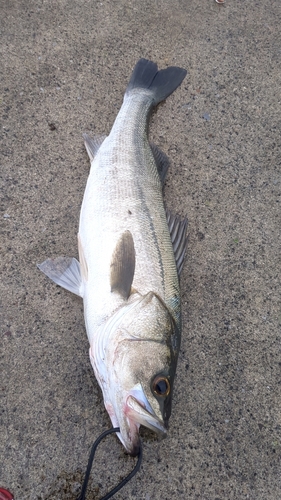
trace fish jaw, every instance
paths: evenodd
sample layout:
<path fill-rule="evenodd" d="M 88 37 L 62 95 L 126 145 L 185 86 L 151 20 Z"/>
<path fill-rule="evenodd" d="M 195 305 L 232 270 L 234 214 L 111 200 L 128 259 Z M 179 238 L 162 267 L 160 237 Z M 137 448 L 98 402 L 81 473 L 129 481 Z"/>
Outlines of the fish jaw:
<path fill-rule="evenodd" d="M 105 407 L 110 417 L 114 427 L 120 427 L 119 438 L 130 455 L 137 455 L 139 448 L 139 428 L 141 424 L 164 437 L 170 414 L 165 403 L 170 401 L 171 397 L 176 356 L 173 350 L 174 322 L 168 310 L 162 300 L 151 292 L 144 296 L 133 294 L 124 306 L 120 307 L 95 333 L 95 339 L 91 342 L 90 353 L 90 358 L 96 378 L 102 390 Z M 170 392 L 162 398 L 153 392 L 153 380 L 161 374 L 170 381 Z M 91 323 L 87 321 L 88 327 Z"/>
<path fill-rule="evenodd" d="M 121 412 L 117 410 L 118 414 L 114 411 L 114 407 L 109 403 L 104 405 L 111 419 L 113 427 L 119 427 L 121 431 L 117 435 L 128 453 L 132 456 L 138 455 L 140 447 L 139 429 L 141 425 L 145 426 L 158 434 L 164 437 L 166 436 L 166 429 L 162 420 L 156 416 L 145 395 L 143 390 L 138 388 L 139 384 L 138 384 L 125 399 L 124 404 L 121 406 L 122 410 Z M 139 400 L 133 395 L 137 392 L 141 399 Z"/>
<path fill-rule="evenodd" d="M 166 434 L 166 430 L 162 421 L 153 413 L 149 411 L 133 396 L 128 396 L 126 404 L 126 414 L 131 421 L 139 423 L 137 425 L 142 425 L 150 429 L 159 434 Z"/>
<path fill-rule="evenodd" d="M 115 412 L 114 408 L 111 403 L 105 402 L 105 407 L 111 420 L 112 424 L 114 428 L 119 427 L 121 432 L 116 433 L 119 439 L 125 448 L 128 453 L 132 456 L 137 456 L 139 453 L 140 446 L 139 429 L 140 425 L 136 423 L 127 416 L 126 415 L 126 410 L 124 409 L 125 422 L 120 424 Z"/>
<path fill-rule="evenodd" d="M 160 416 L 157 416 L 146 396 L 141 384 L 139 382 L 134 385 L 128 391 L 128 385 L 125 389 L 120 382 L 118 375 L 114 369 L 109 380 L 107 371 L 102 363 L 97 363 L 97 358 L 94 353 L 97 346 L 90 347 L 89 352 L 90 360 L 97 380 L 103 393 L 104 404 L 112 423 L 113 427 L 119 427 L 120 431 L 117 435 L 127 452 L 132 456 L 137 456 L 139 452 L 140 446 L 139 427 L 142 425 L 163 436 L 166 436 L 166 426 Z M 113 341 L 111 347 L 113 352 L 115 350 Z M 111 357 L 112 362 L 111 365 L 114 366 L 114 362 Z"/>

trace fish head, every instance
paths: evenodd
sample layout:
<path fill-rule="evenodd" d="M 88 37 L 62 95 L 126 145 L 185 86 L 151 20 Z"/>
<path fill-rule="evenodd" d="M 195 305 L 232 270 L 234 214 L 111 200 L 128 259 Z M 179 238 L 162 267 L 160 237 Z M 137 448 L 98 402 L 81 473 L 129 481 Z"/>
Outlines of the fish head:
<path fill-rule="evenodd" d="M 172 391 L 180 340 L 179 332 L 172 316 L 165 304 L 156 294 L 151 292 L 139 298 L 121 315 L 119 310 L 120 321 L 111 321 L 115 327 L 111 339 L 104 348 L 105 358 L 107 369 L 106 377 L 99 377 L 99 381 L 103 391 L 105 406 L 111 418 L 114 427 L 120 427 L 120 432 L 118 436 L 128 452 L 132 455 L 138 454 L 139 448 L 139 427 L 142 425 L 156 432 L 164 437 L 167 431 L 168 423 L 171 412 Z"/>

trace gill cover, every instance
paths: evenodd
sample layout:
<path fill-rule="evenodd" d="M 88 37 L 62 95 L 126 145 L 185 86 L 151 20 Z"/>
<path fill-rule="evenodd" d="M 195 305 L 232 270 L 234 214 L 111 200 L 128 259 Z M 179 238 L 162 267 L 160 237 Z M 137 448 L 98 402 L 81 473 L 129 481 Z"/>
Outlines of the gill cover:
<path fill-rule="evenodd" d="M 138 431 L 140 424 L 145 426 L 160 434 L 165 434 L 171 412 L 172 390 L 180 340 L 174 319 L 161 298 L 152 292 L 142 296 L 135 292 L 130 297 L 126 305 L 122 306 L 105 324 L 99 334 L 96 343 L 90 347 L 92 352 L 91 359 L 95 372 L 103 392 L 105 404 L 114 426 L 120 426 L 120 439 L 130 453 L 135 453 L 139 442 Z M 152 384 L 156 379 L 156 387 Z"/>

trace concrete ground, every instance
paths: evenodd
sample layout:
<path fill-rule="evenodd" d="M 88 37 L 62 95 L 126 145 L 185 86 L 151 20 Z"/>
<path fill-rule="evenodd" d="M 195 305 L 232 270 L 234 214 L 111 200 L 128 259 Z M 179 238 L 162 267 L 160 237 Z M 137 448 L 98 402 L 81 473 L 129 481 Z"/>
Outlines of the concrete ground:
<path fill-rule="evenodd" d="M 76 237 L 80 207 L 90 166 L 81 136 L 82 132 L 108 133 L 122 101 L 124 90 L 135 63 L 141 57 L 152 58 L 161 68 L 176 64 L 189 70 L 182 86 L 160 107 L 152 120 L 150 137 L 170 157 L 171 167 L 166 184 L 166 199 L 169 209 L 189 217 L 189 246 L 181 281 L 183 312 L 183 334 L 168 438 L 160 443 L 148 431 L 142 431 L 144 454 L 142 469 L 115 499 L 279 500 L 281 492 L 280 295 L 280 204 L 281 172 L 280 137 L 281 109 L 280 99 L 281 73 L 280 0 L 226 0 L 223 6 L 212 0 L 138 0 L 71 0 L 1 0 L 1 32 L 2 180 L 1 297 L 2 401 L 0 485 L 12 491 L 16 500 L 76 500 L 93 440 L 111 425 L 89 362 L 81 300 L 51 283 L 35 266 L 49 256 L 77 256 Z M 91 478 L 89 499 L 100 499 L 136 461 L 126 455 L 116 437 L 110 436 L 101 446 Z"/>

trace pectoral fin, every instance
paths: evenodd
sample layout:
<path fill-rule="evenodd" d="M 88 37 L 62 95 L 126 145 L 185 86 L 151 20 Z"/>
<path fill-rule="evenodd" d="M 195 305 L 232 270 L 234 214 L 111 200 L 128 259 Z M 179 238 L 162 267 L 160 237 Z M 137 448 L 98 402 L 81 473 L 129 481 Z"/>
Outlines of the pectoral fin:
<path fill-rule="evenodd" d="M 81 278 L 80 267 L 79 262 L 74 258 L 63 257 L 59 257 L 55 259 L 49 259 L 45 260 L 42 264 L 37 265 L 39 269 L 57 284 L 75 294 L 83 297 L 83 286 Z"/>
<path fill-rule="evenodd" d="M 129 297 L 134 276 L 135 266 L 135 251 L 133 238 L 130 231 L 125 231 L 118 241 L 112 257 L 110 275 L 110 279 L 111 291 L 119 293 L 126 299 Z"/>
<path fill-rule="evenodd" d="M 173 247 L 176 263 L 178 274 L 180 275 L 183 266 L 188 238 L 186 233 L 187 229 L 188 222 L 187 218 L 181 219 L 179 216 L 171 214 L 169 211 L 166 211 L 167 220 Z"/>

